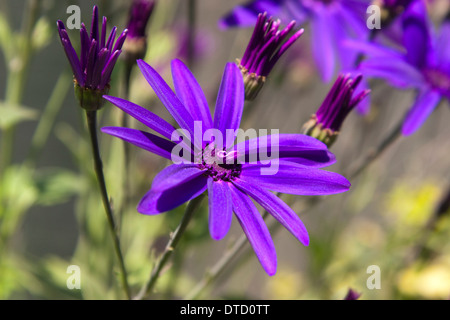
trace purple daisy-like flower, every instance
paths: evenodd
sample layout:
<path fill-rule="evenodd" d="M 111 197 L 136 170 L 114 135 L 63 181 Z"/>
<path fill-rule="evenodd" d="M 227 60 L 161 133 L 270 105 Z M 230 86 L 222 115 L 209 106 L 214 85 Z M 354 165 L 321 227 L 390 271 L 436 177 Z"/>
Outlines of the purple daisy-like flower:
<path fill-rule="evenodd" d="M 341 175 L 319 169 L 335 163 L 335 158 L 323 143 L 311 137 L 300 134 L 281 134 L 258 137 L 234 144 L 241 119 L 244 103 L 244 86 L 242 74 L 236 64 L 230 62 L 226 65 L 216 101 L 215 113 L 212 117 L 203 91 L 189 69 L 179 60 L 172 60 L 172 71 L 175 93 L 155 70 L 142 60 L 138 60 L 138 65 L 142 73 L 159 98 L 184 132 L 194 138 L 191 142 L 183 140 L 183 147 L 194 145 L 187 152 L 189 156 L 186 162 L 186 157 L 162 170 L 154 179 L 151 188 L 139 202 L 137 209 L 141 214 L 153 215 L 171 210 L 207 191 L 209 198 L 209 228 L 212 239 L 221 240 L 227 233 L 231 224 L 233 211 L 265 271 L 270 275 L 275 274 L 277 262 L 275 248 L 267 227 L 252 200 L 256 201 L 306 246 L 309 242 L 307 230 L 297 214 L 271 191 L 301 195 L 325 195 L 343 192 L 349 189 L 350 183 Z M 180 146 L 170 139 L 179 136 L 173 126 L 153 113 L 131 102 L 115 97 L 105 96 L 106 99 L 160 135 L 123 127 L 103 127 L 102 131 L 167 159 L 179 159 L 180 153 L 175 151 Z M 269 165 L 266 161 L 267 150 L 278 151 L 277 170 L 267 174 L 261 174 Z M 196 131 L 205 136 L 211 131 L 218 133 L 215 139 L 196 139 Z M 224 140 L 218 141 L 219 135 Z"/>
<path fill-rule="evenodd" d="M 101 32 L 99 34 L 99 20 L 98 7 L 94 5 L 92 18 L 91 31 L 89 34 L 84 23 L 81 24 L 80 34 L 81 42 L 80 56 L 78 57 L 62 21 L 58 20 L 57 25 L 61 42 L 73 71 L 76 90 L 82 107 L 89 110 L 96 109 L 101 105 L 101 95 L 108 92 L 111 75 L 127 35 L 127 30 L 123 31 L 115 42 L 117 28 L 113 27 L 108 38 L 106 33 L 107 23 L 106 17 L 103 17 L 101 28 Z"/>
<path fill-rule="evenodd" d="M 281 21 L 268 18 L 266 13 L 258 15 L 252 36 L 242 58 L 239 61 L 239 66 L 244 77 L 245 91 L 247 100 L 253 100 L 257 95 L 261 89 L 264 83 L 266 78 L 278 60 L 295 41 L 303 34 L 304 30 L 300 29 L 288 38 L 289 34 L 294 27 L 296 22 L 292 20 L 284 29 L 279 30 Z"/>
<path fill-rule="evenodd" d="M 341 69 L 351 69 L 357 60 L 358 54 L 344 46 L 342 42 L 346 39 L 366 39 L 369 31 L 366 25 L 366 8 L 371 4 L 371 0 L 253 0 L 244 5 L 237 6 L 219 22 L 220 27 L 243 26 L 250 26 L 254 24 L 259 13 L 265 12 L 286 22 L 294 20 L 301 24 L 310 22 L 311 37 L 313 54 L 322 79 L 328 83 L 332 78 L 339 63 Z"/>
<path fill-rule="evenodd" d="M 335 140 L 347 115 L 369 94 L 370 90 L 366 89 L 363 89 L 358 92 L 356 91 L 362 80 L 362 75 L 358 75 L 353 79 L 350 74 L 344 75 L 340 74 L 321 105 L 317 111 L 303 127 L 303 133 L 314 137 L 325 143 L 329 148 Z"/>
<path fill-rule="evenodd" d="M 359 70 L 364 74 L 370 77 L 382 78 L 395 87 L 403 89 L 414 88 L 417 92 L 417 96 L 413 105 L 407 115 L 403 124 L 402 131 L 403 135 L 410 135 L 417 131 L 441 100 L 450 98 L 450 20 L 442 22 L 439 33 L 435 33 L 428 18 L 427 10 L 424 1 L 418 0 L 409 6 L 402 16 L 403 45 L 407 53 L 395 50 L 379 44 L 355 43 L 350 44 L 366 53 L 367 57 L 360 65 Z"/>

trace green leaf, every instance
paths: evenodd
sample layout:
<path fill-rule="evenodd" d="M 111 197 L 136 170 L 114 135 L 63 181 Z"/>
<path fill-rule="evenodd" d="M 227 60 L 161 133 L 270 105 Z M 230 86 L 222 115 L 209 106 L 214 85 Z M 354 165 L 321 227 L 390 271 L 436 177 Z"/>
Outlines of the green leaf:
<path fill-rule="evenodd" d="M 21 106 L 17 106 L 4 103 L 5 102 L 0 102 L 0 129 L 5 130 L 21 122 L 29 120 L 35 120 L 38 114 L 36 110 L 29 108 Z"/>
<path fill-rule="evenodd" d="M 50 42 L 52 33 L 50 25 L 48 21 L 45 17 L 41 17 L 37 22 L 34 28 L 32 38 L 32 46 L 34 50 L 38 50 L 43 48 L 44 47 Z"/>
<path fill-rule="evenodd" d="M 25 166 L 9 166 L 0 181 L 0 187 L 2 199 L 4 206 L 0 212 L 0 234 L 6 238 L 15 232 L 17 227 L 20 222 L 23 215 L 36 201 L 38 194 L 33 179 L 32 170 Z"/>
<path fill-rule="evenodd" d="M 41 205 L 53 205 L 67 201 L 69 197 L 77 193 L 82 190 L 85 184 L 85 180 L 77 174 L 67 170 L 59 169 L 47 169 L 49 170 L 40 171 L 37 175 L 35 181 L 38 192 L 38 196 L 37 203 Z"/>

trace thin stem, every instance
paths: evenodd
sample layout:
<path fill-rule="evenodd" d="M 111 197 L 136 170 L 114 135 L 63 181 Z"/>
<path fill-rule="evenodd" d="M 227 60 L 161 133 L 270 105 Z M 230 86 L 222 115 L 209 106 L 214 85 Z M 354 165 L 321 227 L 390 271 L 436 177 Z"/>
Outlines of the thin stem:
<path fill-rule="evenodd" d="M 343 174 L 349 179 L 355 178 L 362 172 L 372 163 L 390 146 L 401 136 L 401 130 L 403 123 L 404 118 L 400 118 L 402 119 L 397 123 L 393 129 L 377 147 L 369 151 L 363 159 L 358 166 L 348 172 L 348 174 Z"/>
<path fill-rule="evenodd" d="M 152 270 L 149 280 L 139 293 L 135 298 L 135 300 L 139 300 L 143 299 L 151 293 L 164 267 L 168 261 L 185 231 L 194 213 L 201 203 L 205 195 L 203 194 L 198 197 L 190 201 L 187 206 L 183 217 L 179 225 L 175 231 L 171 236 L 162 255 Z"/>
<path fill-rule="evenodd" d="M 242 234 L 229 250 L 222 256 L 210 270 L 206 272 L 205 276 L 200 280 L 194 288 L 185 298 L 185 300 L 190 300 L 197 299 L 204 289 L 218 277 L 230 264 L 234 259 L 248 243 L 246 235 Z"/>
<path fill-rule="evenodd" d="M 27 163 L 30 165 L 34 165 L 44 145 L 48 138 L 53 126 L 55 118 L 62 105 L 64 100 L 71 85 L 71 75 L 67 72 L 63 72 L 60 76 L 57 81 L 52 93 L 46 105 L 32 139 L 31 146 L 27 158 Z"/>
<path fill-rule="evenodd" d="M 100 189 L 102 199 L 108 221 L 110 231 L 113 238 L 114 249 L 120 265 L 122 282 L 127 298 L 127 300 L 131 298 L 127 277 L 123 256 L 120 246 L 120 242 L 111 206 L 108 195 L 103 171 L 98 142 L 96 129 L 97 115 L 97 111 L 86 111 L 87 121 L 91 142 L 92 150 L 94 161 L 94 167 Z"/>
<path fill-rule="evenodd" d="M 130 182 L 131 171 L 130 160 L 130 152 L 131 154 L 130 144 L 126 142 L 123 143 L 124 153 L 124 166 L 123 185 L 123 189 L 122 208 L 126 208 L 129 202 L 130 198 L 130 191 L 131 187 Z M 130 89 L 131 75 L 134 64 L 126 62 L 124 65 L 123 82 L 123 88 L 122 99 L 129 100 Z M 120 126 L 129 128 L 130 122 L 128 116 L 125 112 L 121 112 Z M 125 210 L 120 210 L 119 223 L 120 225 L 122 222 L 122 214 Z"/>

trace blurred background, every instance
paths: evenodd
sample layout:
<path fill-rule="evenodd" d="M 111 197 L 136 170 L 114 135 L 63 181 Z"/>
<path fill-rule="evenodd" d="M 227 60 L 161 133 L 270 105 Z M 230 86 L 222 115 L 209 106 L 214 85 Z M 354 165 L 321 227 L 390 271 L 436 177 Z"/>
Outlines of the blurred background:
<path fill-rule="evenodd" d="M 299 215 L 308 229 L 311 241 L 308 247 L 302 245 L 283 228 L 271 229 L 278 256 L 278 270 L 276 276 L 268 277 L 248 245 L 216 279 L 200 293 L 199 297 L 207 299 L 343 299 L 350 287 L 362 295 L 359 299 L 448 299 L 450 295 L 450 225 L 449 210 L 437 213 L 450 185 L 449 157 L 450 143 L 450 108 L 443 102 L 416 134 L 398 139 L 352 183 L 347 193 L 324 197 L 309 209 L 309 197 L 293 196 L 283 198 Z M 67 6 L 75 4 L 81 8 L 81 18 L 89 27 L 93 5 L 98 4 L 100 15 L 108 16 L 108 32 L 113 25 L 124 30 L 130 1 L 38 1 L 37 18 L 43 26 L 32 38 L 43 38 L 40 46 L 31 57 L 20 103 L 24 111 L 17 119 L 12 162 L 16 167 L 3 173 L 0 186 L 11 199 L 2 202 L 1 228 L 9 234 L 8 241 L 0 245 L 0 299 L 122 299 L 116 280 L 116 265 L 104 214 L 97 192 L 82 113 L 74 97 L 71 71 L 57 34 L 56 21 L 68 19 Z M 246 116 L 240 126 L 244 129 L 278 129 L 284 133 L 297 133 L 321 104 L 331 85 L 321 82 L 311 57 L 308 25 L 304 25 L 305 33 L 277 64 L 257 99 L 246 105 Z M 132 146 L 132 183 L 130 204 L 120 216 L 121 238 L 132 291 L 137 293 L 147 279 L 153 264 L 181 219 L 184 207 L 158 216 L 141 216 L 134 207 L 150 187 L 153 176 L 168 163 L 155 156 Z M 410 107 L 415 96 L 413 91 L 400 91 L 381 81 L 371 81 L 371 112 L 364 117 L 353 111 L 345 121 L 338 139 L 331 148 L 338 162 L 327 169 L 344 175 L 382 141 Z M 251 28 L 219 30 L 217 21 L 241 1 L 196 0 L 196 36 L 191 69 L 205 92 L 212 110 L 225 63 L 241 57 L 251 35 Z M 164 299 L 180 299 L 187 296 L 243 232 L 235 219 L 228 235 L 218 242 L 211 239 L 208 232 L 206 205 L 195 216 L 174 255 L 171 266 L 163 273 L 153 298 Z M 164 0 L 157 3 L 148 26 L 148 49 L 145 60 L 159 71 L 167 82 L 171 84 L 170 61 L 175 58 L 187 60 L 186 46 L 188 1 Z M 122 143 L 100 133 L 103 162 L 112 199 L 120 198 L 122 187 Z M 129 100 L 147 108 L 166 119 L 170 119 L 167 112 L 135 67 Z M 0 0 L 1 24 L 8 23 L 14 39 L 22 28 L 32 1 Z M 55 117 L 46 127 L 50 132 L 44 142 L 33 141 L 41 117 L 54 94 Z M 7 96 L 8 74 L 16 61 L 7 59 L 0 51 L 0 98 L 4 101 Z M 71 290 L 66 287 L 68 265 L 79 265 L 81 270 L 81 290 Z M 120 110 L 107 103 L 101 112 L 101 125 L 118 125 Z M 121 95 L 123 66 L 119 61 L 112 77 L 110 95 Z M 381 273 L 381 289 L 367 288 L 368 266 L 379 266 Z M 432 16 L 438 20 L 449 2 L 435 0 L 432 4 Z M 17 221 L 6 226 L 6 212 L 17 215 Z M 69 34 L 74 45 L 80 42 L 77 30 L 70 30 Z M 32 169 L 24 169 L 23 164 L 32 158 Z M 274 221 L 270 217 L 265 221 L 271 227 Z M 40 151 L 29 156 L 33 148 Z"/>

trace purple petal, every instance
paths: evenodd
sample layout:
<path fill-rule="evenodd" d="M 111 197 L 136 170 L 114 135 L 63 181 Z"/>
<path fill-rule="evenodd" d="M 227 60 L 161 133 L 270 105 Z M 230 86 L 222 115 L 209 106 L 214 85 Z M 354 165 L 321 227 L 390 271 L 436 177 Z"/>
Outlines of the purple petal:
<path fill-rule="evenodd" d="M 274 135 L 264 136 L 242 142 L 232 148 L 238 152 L 237 160 L 241 163 L 245 163 L 268 160 L 280 159 L 294 162 L 308 166 L 319 167 L 327 166 L 335 163 L 335 158 L 333 154 L 329 152 L 326 145 L 318 140 L 309 136 L 300 134 L 278 134 Z"/>
<path fill-rule="evenodd" d="M 235 7 L 232 11 L 219 21 L 219 26 L 224 29 L 228 27 L 235 26 L 252 26 L 256 21 L 259 13 L 268 12 L 269 15 L 277 15 L 280 10 L 282 1 L 278 0 L 257 0 L 251 1 L 245 5 Z"/>
<path fill-rule="evenodd" d="M 407 115 L 403 124 L 402 131 L 403 135 L 410 135 L 417 131 L 420 126 L 422 125 L 438 104 L 441 100 L 441 96 L 438 92 L 430 90 L 418 96 L 415 103 L 410 110 Z"/>
<path fill-rule="evenodd" d="M 277 266 L 277 260 L 275 247 L 270 235 L 269 231 L 256 207 L 248 197 L 248 196 L 234 187 L 230 188 L 233 205 L 233 209 L 240 224 L 255 252 L 264 270 L 271 276 L 275 274 Z"/>
<path fill-rule="evenodd" d="M 99 85 L 100 88 L 104 88 L 109 82 L 111 77 L 111 75 L 114 69 L 115 63 L 116 63 L 118 58 L 121 53 L 121 50 L 120 50 L 113 52 L 113 53 L 108 60 L 102 72 L 102 76 L 101 81 Z"/>
<path fill-rule="evenodd" d="M 332 18 L 324 10 L 320 13 L 313 16 L 311 20 L 311 29 L 312 49 L 315 61 L 321 75 L 322 80 L 325 82 L 329 82 L 334 74 L 336 58 L 335 46 L 333 38 L 329 28 L 329 22 Z"/>
<path fill-rule="evenodd" d="M 243 77 L 239 69 L 235 63 L 227 63 L 224 72 L 218 94 L 214 117 L 214 127 L 221 131 L 225 140 L 223 146 L 229 147 L 233 144 L 235 136 L 233 132 L 239 128 L 244 105 L 245 93 Z M 227 137 L 227 130 L 233 130 L 231 136 Z"/>
<path fill-rule="evenodd" d="M 182 61 L 176 59 L 172 61 L 172 75 L 177 96 L 178 96 L 189 111 L 192 116 L 194 121 L 201 121 L 202 123 L 203 132 L 208 129 L 212 128 L 213 124 L 210 110 L 205 96 L 200 86 L 194 76 Z"/>
<path fill-rule="evenodd" d="M 95 39 L 98 43 L 99 39 L 98 34 L 98 7 L 94 5 L 93 10 L 91 26 L 91 41 Z"/>
<path fill-rule="evenodd" d="M 301 242 L 306 246 L 309 244 L 309 238 L 307 230 L 303 223 L 294 211 L 285 203 L 274 194 L 256 185 L 252 185 L 240 179 L 234 179 L 233 184 L 249 195 L 257 202 L 289 231 Z"/>
<path fill-rule="evenodd" d="M 137 146 L 143 149 L 168 159 L 172 159 L 172 151 L 176 145 L 174 142 L 170 141 L 147 132 L 129 128 L 117 127 L 102 127 L 101 131 L 110 135 L 117 137 L 121 139 Z M 173 155 L 174 158 L 181 161 L 181 159 Z"/>
<path fill-rule="evenodd" d="M 142 73 L 147 81 L 153 89 L 158 97 L 170 113 L 180 126 L 182 128 L 188 130 L 192 138 L 194 135 L 194 121 L 188 110 L 186 108 L 163 79 L 152 67 L 142 60 L 138 59 L 137 63 Z"/>
<path fill-rule="evenodd" d="M 114 52 L 122 49 L 122 47 L 126 39 L 128 32 L 128 31 L 126 28 L 119 36 L 115 44 L 113 51 Z"/>
<path fill-rule="evenodd" d="M 261 174 L 263 166 L 255 165 L 243 165 L 240 177 L 243 180 L 269 190 L 290 194 L 305 195 L 325 195 L 339 193 L 347 191 L 350 187 L 349 181 L 345 178 L 337 173 L 325 171 L 314 168 L 310 168 L 302 166 L 288 164 L 288 163 L 279 161 L 278 168 L 273 168 L 271 175 L 265 174 Z"/>
<path fill-rule="evenodd" d="M 211 236 L 214 240 L 221 240 L 227 233 L 230 228 L 232 220 L 232 207 L 231 194 L 229 188 L 228 183 L 220 180 L 215 181 L 209 176 L 208 181 L 209 214 L 209 228 Z"/>
<path fill-rule="evenodd" d="M 75 50 L 72 45 L 64 25 L 62 21 L 58 20 L 57 22 L 58 30 L 60 38 L 62 45 L 73 71 L 73 73 L 79 85 L 83 87 L 85 84 L 80 62 Z"/>
<path fill-rule="evenodd" d="M 110 54 L 109 50 L 105 48 L 104 48 L 102 49 L 101 49 L 98 55 L 97 60 L 95 63 L 94 70 L 93 68 L 92 82 L 91 84 L 92 88 L 97 88 L 97 87 L 100 83 L 103 69 L 105 65 L 106 64 Z"/>
<path fill-rule="evenodd" d="M 81 47 L 80 54 L 81 70 L 85 70 L 87 63 L 88 56 L 90 45 L 90 41 L 88 33 L 84 24 L 82 24 L 80 31 Z"/>
<path fill-rule="evenodd" d="M 402 59 L 391 59 L 388 57 L 370 58 L 360 64 L 360 69 L 366 76 L 382 78 L 394 86 L 401 88 L 420 88 L 424 86 L 425 82 L 422 73 L 404 60 Z"/>
<path fill-rule="evenodd" d="M 402 16 L 403 34 L 403 43 L 407 51 L 406 57 L 408 62 L 420 69 L 426 65 L 427 61 L 427 54 L 431 46 L 430 29 L 427 13 L 427 9 L 424 1 L 415 1 L 408 7 Z"/>
<path fill-rule="evenodd" d="M 108 101 L 115 105 L 122 110 L 130 115 L 143 124 L 157 132 L 171 141 L 172 134 L 176 129 L 169 123 L 157 115 L 146 109 L 129 101 L 116 97 L 104 95 L 103 98 Z"/>
<path fill-rule="evenodd" d="M 201 170 L 190 165 L 179 165 L 175 164 L 161 171 L 155 178 L 153 182 L 152 187 L 140 201 L 137 208 L 138 212 L 148 215 L 153 215 L 169 211 L 190 200 L 198 196 L 207 189 L 207 177 L 203 175 Z"/>

